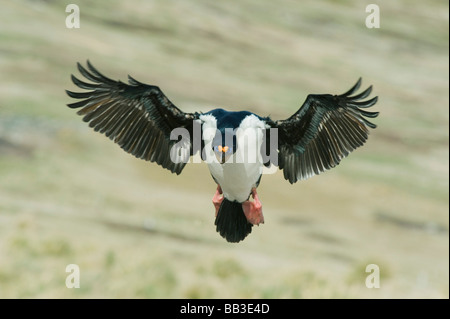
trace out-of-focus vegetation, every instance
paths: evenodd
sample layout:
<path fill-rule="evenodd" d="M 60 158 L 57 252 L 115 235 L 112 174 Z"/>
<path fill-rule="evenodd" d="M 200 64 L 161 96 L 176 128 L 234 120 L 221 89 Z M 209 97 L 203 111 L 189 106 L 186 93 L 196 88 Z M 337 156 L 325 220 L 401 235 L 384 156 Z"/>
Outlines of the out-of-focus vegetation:
<path fill-rule="evenodd" d="M 0 12 L 0 298 L 95 298 L 110 297 L 166 298 L 336 298 L 449 298 L 449 198 L 448 1 L 380 1 L 381 29 L 367 29 L 365 7 L 371 1 L 207 1 L 77 1 L 81 14 L 81 29 L 66 29 L 65 4 L 61 1 L 3 1 Z M 125 80 L 128 73 L 140 81 L 160 86 L 175 104 L 185 111 L 205 111 L 217 106 L 235 110 L 247 109 L 276 119 L 287 118 L 299 107 L 308 93 L 343 93 L 362 75 L 364 86 L 372 84 L 380 102 L 373 108 L 381 113 L 366 145 L 346 158 L 338 168 L 291 186 L 280 173 L 264 176 L 259 191 L 264 207 L 265 222 L 240 244 L 229 244 L 215 232 L 212 199 L 215 187 L 205 164 L 188 165 L 182 175 L 176 176 L 154 164 L 135 159 L 106 138 L 92 131 L 66 104 L 70 102 L 63 90 L 74 88 L 69 75 L 76 72 L 75 62 L 88 59 L 109 77 Z M 381 288 L 368 290 L 365 285 L 367 264 L 378 264 L 381 274 Z M 78 264 L 81 272 L 80 289 L 68 289 L 65 285 L 67 264 Z"/>

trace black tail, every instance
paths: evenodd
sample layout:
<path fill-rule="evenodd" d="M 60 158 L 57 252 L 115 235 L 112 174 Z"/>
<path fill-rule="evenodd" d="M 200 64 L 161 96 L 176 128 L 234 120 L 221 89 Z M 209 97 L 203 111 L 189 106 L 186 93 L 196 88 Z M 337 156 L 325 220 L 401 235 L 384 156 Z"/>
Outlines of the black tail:
<path fill-rule="evenodd" d="M 244 239 L 252 230 L 252 224 L 248 222 L 242 208 L 242 203 L 234 201 L 230 201 L 224 198 L 219 209 L 215 222 L 217 232 L 224 238 L 229 242 L 234 242 L 236 243 Z"/>

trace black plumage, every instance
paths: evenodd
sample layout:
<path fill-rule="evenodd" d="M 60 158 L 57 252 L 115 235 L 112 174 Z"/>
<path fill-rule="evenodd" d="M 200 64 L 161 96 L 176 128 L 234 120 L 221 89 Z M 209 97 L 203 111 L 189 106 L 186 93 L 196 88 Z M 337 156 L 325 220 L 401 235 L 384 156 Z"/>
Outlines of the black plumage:
<path fill-rule="evenodd" d="M 379 112 L 369 112 L 360 109 L 370 107 L 377 102 L 378 96 L 366 101 L 359 101 L 370 95 L 372 88 L 371 86 L 360 94 L 352 96 L 359 88 L 361 84 L 361 77 L 354 86 L 344 94 L 338 95 L 323 94 L 319 95 L 309 95 L 299 110 L 286 120 L 273 121 L 268 118 L 267 123 L 273 128 L 278 128 L 278 145 L 279 149 L 278 164 L 279 168 L 283 170 L 284 176 L 290 183 L 294 183 L 302 179 L 306 179 L 338 165 L 340 161 L 356 148 L 363 145 L 368 138 L 369 128 L 376 128 L 376 125 L 368 121 L 365 117 L 373 118 L 378 116 Z"/>
<path fill-rule="evenodd" d="M 88 61 L 87 66 L 89 71 L 78 63 L 78 69 L 82 75 L 93 83 L 83 82 L 72 75 L 72 80 L 74 84 L 83 89 L 90 90 L 89 92 L 78 92 L 66 91 L 70 97 L 83 100 L 67 105 L 72 108 L 80 108 L 78 113 L 94 130 L 104 134 L 116 143 L 127 152 L 139 158 L 156 163 L 174 173 L 180 174 L 186 164 L 185 162 L 175 163 L 170 160 L 170 150 L 177 140 L 170 140 L 170 134 L 173 129 L 180 127 L 186 128 L 192 134 L 193 121 L 198 118 L 198 113 L 185 113 L 178 109 L 164 94 L 157 86 L 143 84 L 129 76 L 129 84 L 109 79 L 96 70 Z M 192 141 L 189 146 L 193 154 Z"/>
<path fill-rule="evenodd" d="M 247 221 L 243 211 L 241 203 L 234 201 L 229 201 L 225 197 L 219 209 L 215 220 L 216 230 L 219 234 L 229 242 L 235 243 L 240 241 L 244 239 L 247 235 L 251 233 L 253 225 Z"/>

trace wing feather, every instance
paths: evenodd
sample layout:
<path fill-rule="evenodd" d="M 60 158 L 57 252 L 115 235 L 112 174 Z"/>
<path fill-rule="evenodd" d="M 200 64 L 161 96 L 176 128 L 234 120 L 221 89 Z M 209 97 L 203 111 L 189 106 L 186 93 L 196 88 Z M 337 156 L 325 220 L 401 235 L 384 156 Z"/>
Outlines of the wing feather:
<path fill-rule="evenodd" d="M 347 156 L 354 150 L 364 144 L 368 137 L 370 128 L 376 128 L 376 126 L 366 118 L 376 118 L 380 112 L 370 112 L 361 109 L 371 107 L 378 101 L 378 97 L 363 101 L 360 100 L 367 98 L 372 92 L 372 85 L 359 94 L 354 95 L 360 87 L 362 81 L 361 77 L 350 90 L 340 95 L 323 94 L 319 95 L 309 95 L 299 110 L 286 120 L 274 121 L 268 119 L 267 123 L 273 128 L 279 128 L 279 151 L 278 162 L 279 168 L 283 169 L 284 177 L 292 183 L 302 179 L 306 179 L 338 165 L 343 158 Z"/>
<path fill-rule="evenodd" d="M 157 86 L 144 84 L 128 75 L 128 84 L 110 79 L 99 72 L 88 60 L 86 68 L 77 62 L 77 67 L 81 75 L 92 83 L 85 82 L 72 75 L 71 78 L 74 84 L 80 88 L 89 91 L 79 92 L 66 91 L 69 97 L 81 100 L 67 105 L 71 108 L 78 109 L 77 114 L 96 131 L 104 134 L 126 151 L 139 158 L 156 163 L 175 173 L 180 174 L 186 163 L 174 163 L 170 158 L 170 150 L 177 141 L 170 140 L 170 133 L 175 128 L 182 127 L 188 129 L 192 136 L 192 129 L 193 121 L 198 119 L 199 113 L 184 113 L 173 104 Z M 192 142 L 190 141 L 191 152 L 192 154 Z"/>

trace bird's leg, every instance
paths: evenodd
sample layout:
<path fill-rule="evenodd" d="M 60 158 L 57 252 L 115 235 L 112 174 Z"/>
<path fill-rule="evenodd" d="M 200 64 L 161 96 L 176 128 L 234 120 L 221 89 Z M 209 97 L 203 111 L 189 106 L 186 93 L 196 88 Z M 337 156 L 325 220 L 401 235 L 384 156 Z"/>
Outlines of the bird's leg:
<path fill-rule="evenodd" d="M 215 216 L 217 217 L 218 212 L 220 207 L 223 200 L 224 199 L 222 190 L 219 184 L 217 187 L 217 189 L 215 194 L 213 197 L 212 201 L 215 207 Z"/>
<path fill-rule="evenodd" d="M 245 215 L 249 223 L 253 224 L 254 225 L 259 225 L 260 223 L 264 223 L 264 218 L 262 212 L 262 205 L 260 201 L 259 200 L 256 190 L 256 188 L 252 188 L 252 192 L 251 193 L 253 200 L 253 201 L 248 200 L 242 203 L 242 207 Z"/>

